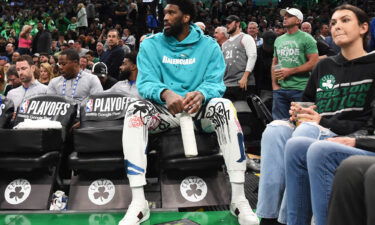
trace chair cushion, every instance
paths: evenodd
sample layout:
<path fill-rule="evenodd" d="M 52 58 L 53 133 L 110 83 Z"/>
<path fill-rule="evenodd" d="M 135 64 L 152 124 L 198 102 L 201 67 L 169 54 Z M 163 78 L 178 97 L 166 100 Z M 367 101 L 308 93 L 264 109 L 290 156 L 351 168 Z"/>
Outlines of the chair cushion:
<path fill-rule="evenodd" d="M 119 169 L 119 168 L 124 170 L 125 172 L 124 162 L 124 158 L 122 153 L 104 153 L 106 154 L 100 153 L 93 154 L 81 153 L 73 152 L 69 157 L 69 168 L 72 169 L 78 170 L 97 171 L 109 171 Z"/>
<path fill-rule="evenodd" d="M 174 128 L 162 133 L 152 135 L 150 138 L 152 143 L 154 143 L 154 148 L 158 150 L 162 159 L 180 158 L 185 156 L 180 128 Z M 215 133 L 206 133 L 195 131 L 195 135 L 197 146 L 199 156 L 204 156 L 216 154 L 219 152 L 219 146 L 217 141 L 217 137 Z"/>
<path fill-rule="evenodd" d="M 221 167 L 224 163 L 224 160 L 222 155 L 218 153 L 218 154 L 211 155 L 207 156 L 201 156 L 188 158 L 184 157 L 180 158 L 166 159 L 162 162 L 161 167 L 165 170 L 170 170 L 174 171 L 178 170 L 182 171 L 191 170 L 201 170 L 199 171 L 210 169 L 217 169 Z"/>
<path fill-rule="evenodd" d="M 1 144 L 0 153 L 17 153 L 21 155 L 27 153 L 39 153 L 55 151 L 61 151 L 63 144 L 62 133 L 62 129 L 33 130 L 22 130 L 4 129 L 0 129 L 0 142 Z"/>
<path fill-rule="evenodd" d="M 82 127 L 78 129 L 73 130 L 74 148 L 76 152 L 94 153 L 95 152 L 122 152 L 122 134 L 123 128 L 122 121 L 103 121 L 99 122 L 94 122 L 89 124 L 94 126 Z"/>
<path fill-rule="evenodd" d="M 16 170 L 21 169 L 32 169 L 49 167 L 58 165 L 57 164 L 60 156 L 60 153 L 56 151 L 52 151 L 54 152 L 50 152 L 42 154 L 21 154 L 23 155 L 15 154 L 0 154 L 0 168 Z"/>

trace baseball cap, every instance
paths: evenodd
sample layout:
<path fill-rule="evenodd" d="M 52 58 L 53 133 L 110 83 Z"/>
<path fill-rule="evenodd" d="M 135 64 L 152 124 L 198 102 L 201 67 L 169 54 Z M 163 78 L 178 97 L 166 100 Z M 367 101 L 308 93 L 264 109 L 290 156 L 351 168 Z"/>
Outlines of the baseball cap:
<path fill-rule="evenodd" d="M 68 44 L 74 44 L 75 43 L 74 40 L 70 40 L 69 39 Z"/>
<path fill-rule="evenodd" d="M 8 60 L 9 62 L 8 57 L 4 56 L 0 56 L 0 60 L 4 60 L 8 62 Z"/>
<path fill-rule="evenodd" d="M 105 63 L 101 62 L 98 62 L 94 64 L 92 70 L 92 74 L 96 75 L 100 77 L 104 77 L 107 76 L 107 65 L 106 67 Z"/>
<path fill-rule="evenodd" d="M 287 8 L 285 9 L 281 9 L 280 11 L 280 15 L 283 16 L 287 13 L 296 17 L 302 22 L 303 20 L 303 16 L 302 12 L 298 9 L 294 8 Z"/>
<path fill-rule="evenodd" d="M 238 16 L 234 15 L 231 15 L 226 18 L 226 22 L 229 23 L 234 22 L 232 21 L 240 22 L 240 18 Z"/>

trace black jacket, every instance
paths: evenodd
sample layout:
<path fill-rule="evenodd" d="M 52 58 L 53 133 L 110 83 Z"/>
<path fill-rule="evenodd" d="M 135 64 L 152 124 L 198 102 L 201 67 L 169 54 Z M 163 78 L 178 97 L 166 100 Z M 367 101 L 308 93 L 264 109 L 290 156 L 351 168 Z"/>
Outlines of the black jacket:
<path fill-rule="evenodd" d="M 317 110 L 322 116 L 320 123 L 322 126 L 330 129 L 335 133 L 339 135 L 347 135 L 355 132 L 359 130 L 368 130 L 368 121 L 372 118 L 371 103 L 374 98 L 375 62 L 375 54 L 371 54 L 352 60 L 346 60 L 341 54 L 321 60 L 314 68 L 303 95 L 303 101 L 315 102 L 317 106 Z"/>
<path fill-rule="evenodd" d="M 119 68 L 121 65 L 125 56 L 125 52 L 123 50 L 120 46 L 116 46 L 115 48 L 109 49 L 105 52 L 103 54 L 101 57 L 101 61 L 105 63 L 108 69 L 108 76 L 110 76 L 118 80 L 119 72 Z"/>

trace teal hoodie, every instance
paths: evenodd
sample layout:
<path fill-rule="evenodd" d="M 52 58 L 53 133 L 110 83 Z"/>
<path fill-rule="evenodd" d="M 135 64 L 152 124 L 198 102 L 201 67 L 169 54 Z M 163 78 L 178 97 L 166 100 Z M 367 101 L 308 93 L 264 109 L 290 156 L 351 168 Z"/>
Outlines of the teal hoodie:
<path fill-rule="evenodd" d="M 172 36 L 166 36 L 162 33 L 151 36 L 142 42 L 137 59 L 138 72 L 137 83 L 137 87 L 140 94 L 143 98 L 152 100 L 160 104 L 166 104 L 160 98 L 161 92 L 165 89 L 169 89 L 184 97 L 188 92 L 199 91 L 204 95 L 206 104 L 211 98 L 221 97 L 226 89 L 223 80 L 223 76 L 225 72 L 225 62 L 220 48 L 214 39 L 208 36 L 204 35 L 200 28 L 195 25 L 190 25 L 190 32 L 188 36 L 180 42 Z"/>

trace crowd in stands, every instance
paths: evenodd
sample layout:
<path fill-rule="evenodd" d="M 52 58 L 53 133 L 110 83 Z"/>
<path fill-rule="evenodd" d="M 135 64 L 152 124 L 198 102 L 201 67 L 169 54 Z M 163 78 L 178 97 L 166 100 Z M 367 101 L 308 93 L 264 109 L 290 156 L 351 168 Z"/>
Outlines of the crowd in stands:
<path fill-rule="evenodd" d="M 261 146 L 262 160 L 257 215 L 262 218 L 261 224 L 309 224 L 314 213 L 318 225 L 327 224 L 329 197 L 332 186 L 335 170 L 343 160 L 352 155 L 374 156 L 370 137 L 363 133 L 361 139 L 357 134 L 364 131 L 372 117 L 373 85 L 374 54 L 367 54 L 375 49 L 374 38 L 374 1 L 346 1 L 357 6 L 346 5 L 333 11 L 343 1 L 320 1 L 316 3 L 293 5 L 293 1 L 283 1 L 275 5 L 258 6 L 252 0 L 194 1 L 194 10 L 184 8 L 176 1 L 165 7 L 166 1 L 108 1 L 94 0 L 77 3 L 71 0 L 47 1 L 35 1 L 0 2 L 1 27 L 0 32 L 0 93 L 6 95 L 18 105 L 24 96 L 39 93 L 60 94 L 81 100 L 91 94 L 106 90 L 128 90 L 133 97 L 146 99 L 133 102 L 128 108 L 144 106 L 145 110 L 155 114 L 162 107 L 167 107 L 159 116 L 164 116 L 164 121 L 177 126 L 174 115 L 181 112 L 200 113 L 200 107 L 221 103 L 234 118 L 234 112 L 230 110 L 230 102 L 220 96 L 233 100 L 244 100 L 250 92 L 257 93 L 272 111 L 274 121 L 268 125 L 262 136 Z M 216 125 L 228 169 L 233 192 L 232 197 L 234 210 L 251 210 L 244 195 L 242 174 L 245 165 L 241 154 L 238 166 L 229 156 L 230 146 L 225 140 L 233 140 L 242 135 L 240 131 L 236 133 L 236 121 L 228 119 L 228 132 L 220 137 L 221 123 Z M 142 205 L 133 204 L 132 211 L 124 218 L 122 225 L 129 218 L 137 220 L 133 214 L 140 211 L 149 215 L 148 205 L 143 193 L 144 177 L 132 178 L 132 196 L 142 200 Z M 163 53 L 171 55 L 177 47 L 187 52 L 186 44 L 189 40 L 192 48 L 199 49 L 194 52 L 203 62 L 197 66 L 194 58 L 183 58 L 173 59 L 163 55 L 162 62 L 155 59 Z M 130 125 L 122 138 L 139 140 L 137 148 L 143 150 L 147 143 Z M 184 77 L 183 71 L 175 69 L 188 64 L 200 79 Z M 140 156 L 131 156 L 128 146 L 124 146 L 124 154 L 144 167 L 147 159 Z M 175 11 L 187 16 L 186 22 L 183 18 L 178 30 L 172 17 Z M 238 213 L 239 220 L 253 221 L 245 224 L 258 224 L 255 214 L 244 216 Z M 349 39 L 332 38 L 329 30 L 337 32 L 342 28 Z M 306 108 L 296 103 L 301 101 L 314 103 L 316 108 Z M 152 129 L 158 129 L 151 124 L 145 123 L 142 135 Z M 134 109 L 124 121 L 138 118 Z M 342 16 L 344 11 L 353 17 L 345 22 Z M 213 71 L 209 80 L 204 72 L 208 70 Z M 139 91 L 133 90 L 136 78 Z M 338 23 L 346 24 L 334 31 Z M 199 118 L 210 117 L 199 113 Z M 147 41 L 140 47 L 140 43 L 148 37 Z M 304 122 L 300 125 L 289 121 Z M 207 52 L 211 58 L 203 58 Z M 283 8 L 290 5 L 297 8 Z M 295 186 L 301 180 L 305 183 Z M 340 193 L 336 186 L 335 193 Z M 358 8 L 364 9 L 368 15 Z M 195 15 L 194 23 L 190 23 Z M 330 151 L 332 155 L 324 154 Z"/>
<path fill-rule="evenodd" d="M 78 3 L 74 1 L 52 0 L 46 1 L 33 0 L 29 1 L 0 1 L 0 57 L 0 65 L 5 72 L 10 65 L 14 63 L 21 54 L 31 54 L 38 63 L 50 63 L 49 75 L 53 77 L 58 75 L 57 56 L 63 49 L 72 48 L 77 50 L 82 60 L 82 66 L 90 70 L 93 64 L 99 61 L 108 62 L 108 53 L 104 54 L 110 47 L 111 38 L 107 39 L 109 30 L 114 29 L 118 30 L 120 37 L 118 45 L 125 54 L 138 49 L 140 41 L 143 35 L 157 32 L 162 30 L 163 7 L 166 5 L 165 1 L 155 1 L 147 2 L 131 0 L 109 1 L 94 0 Z M 282 26 L 282 17 L 277 13 L 284 5 L 293 3 L 284 1 L 276 5 L 257 6 L 252 0 L 232 0 L 218 1 L 194 1 L 197 12 L 196 21 L 200 21 L 205 27 L 204 33 L 215 37 L 215 29 L 226 24 L 225 18 L 230 15 L 238 15 L 241 21 L 240 28 L 255 38 L 257 47 L 263 44 L 262 34 L 267 31 L 273 31 L 279 35 L 285 32 Z M 306 6 L 300 5 L 305 17 L 305 21 L 309 23 L 311 34 L 319 40 L 323 36 L 329 36 L 328 23 L 332 8 L 342 2 L 326 1 L 321 1 L 317 3 L 312 3 Z M 109 75 L 117 78 L 119 63 L 122 59 L 121 54 L 112 65 L 108 65 Z M 369 1 L 348 1 L 372 12 L 374 5 Z M 4 71 L 0 74 L 0 91 L 4 94 L 6 77 Z M 330 38 L 330 46 L 336 54 L 339 50 Z M 43 78 L 44 82 L 48 82 L 48 78 Z M 260 80 L 257 86 L 263 86 Z M 38 69 L 36 75 L 39 80 Z"/>

